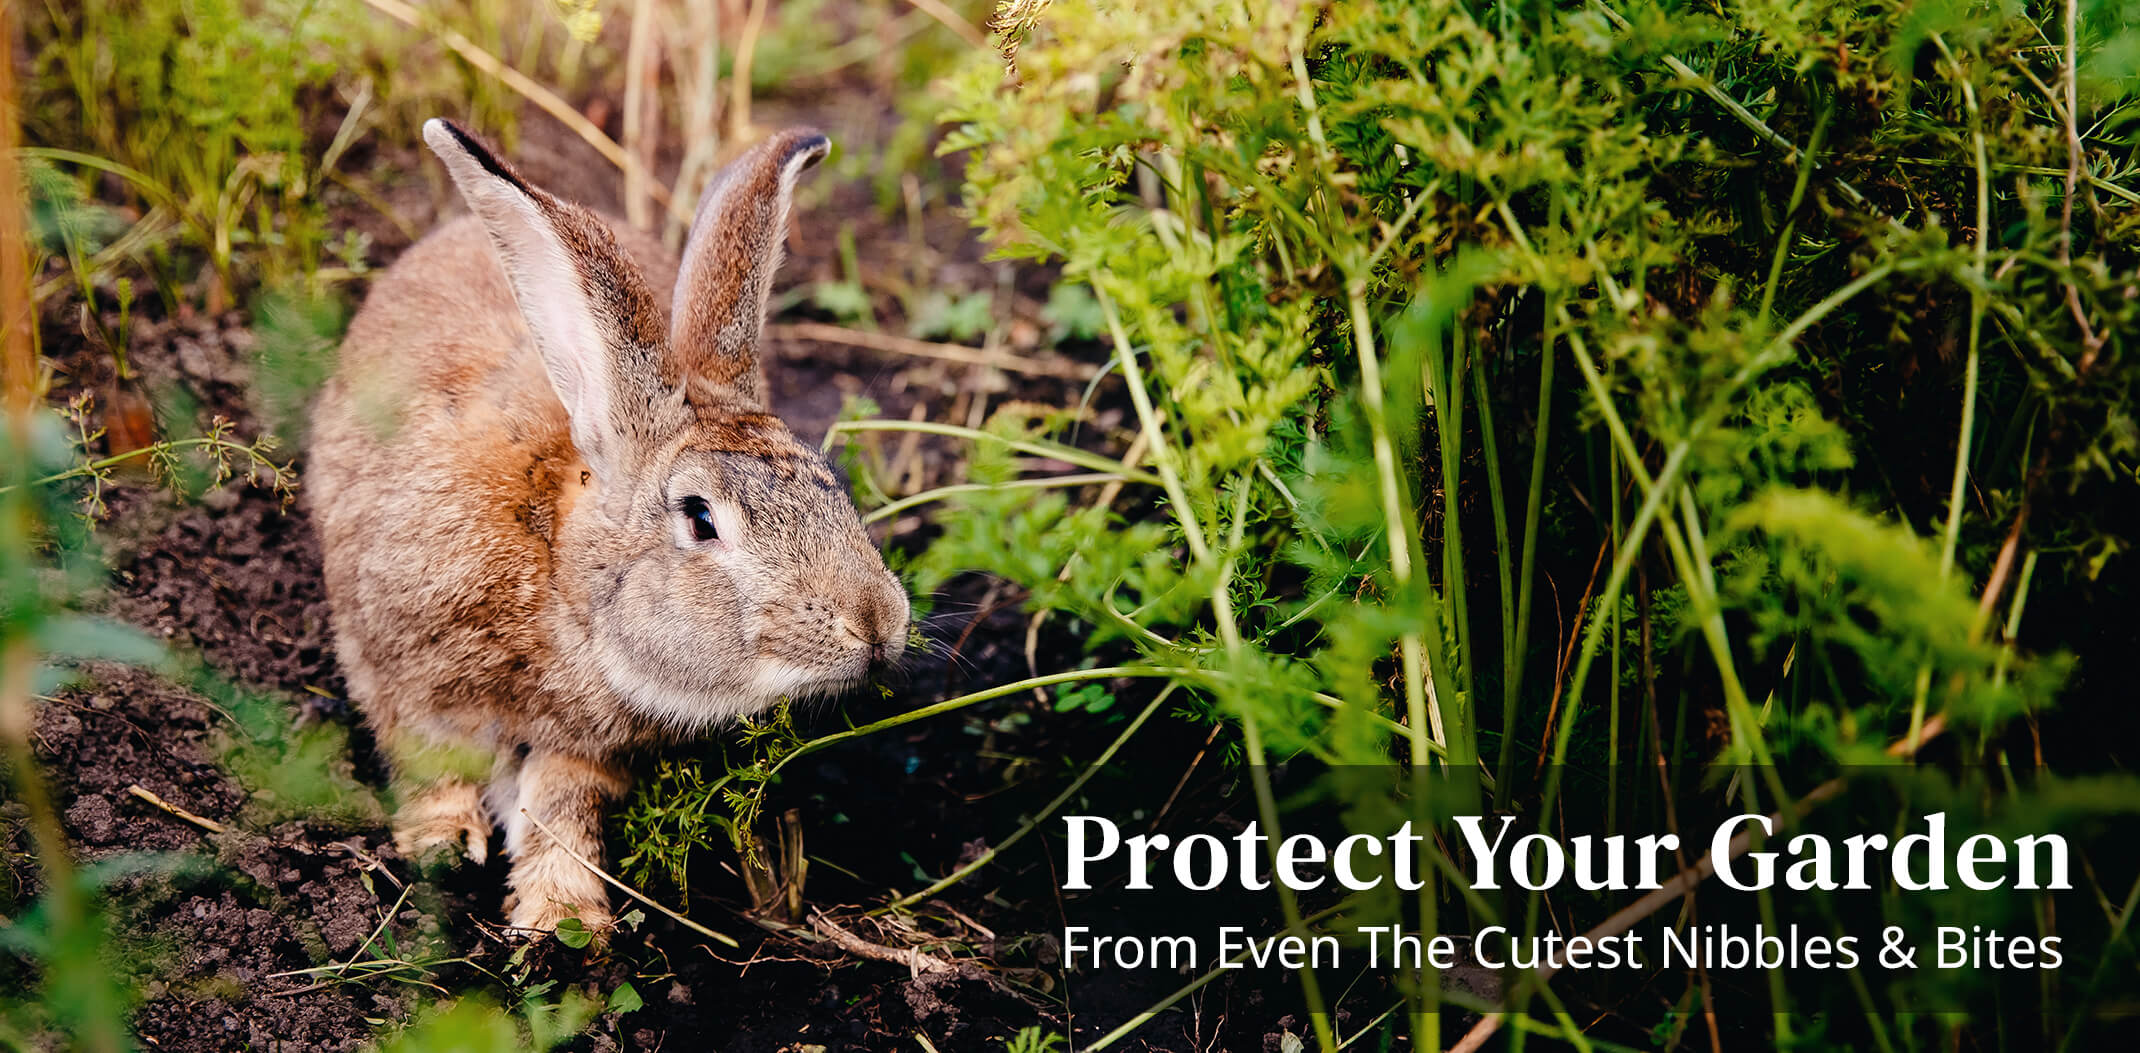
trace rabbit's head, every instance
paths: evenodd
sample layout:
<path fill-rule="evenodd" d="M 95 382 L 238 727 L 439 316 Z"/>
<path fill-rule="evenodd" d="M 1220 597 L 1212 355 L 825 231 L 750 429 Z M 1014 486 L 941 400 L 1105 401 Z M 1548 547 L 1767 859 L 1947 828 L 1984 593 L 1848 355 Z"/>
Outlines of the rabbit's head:
<path fill-rule="evenodd" d="M 828 141 L 815 131 L 789 130 L 762 143 L 723 170 L 707 190 L 684 249 L 673 301 L 666 313 L 602 219 L 529 185 L 470 136 L 444 120 L 431 120 L 423 134 L 490 235 L 583 461 L 584 487 L 560 500 L 556 575 L 565 589 L 584 591 L 580 627 L 610 685 L 633 706 L 685 732 L 779 701 L 829 693 L 859 684 L 901 654 L 907 633 L 909 600 L 865 533 L 846 493 L 819 453 L 804 446 L 766 409 L 758 353 L 772 276 L 779 264 L 794 180 L 827 153 Z"/>

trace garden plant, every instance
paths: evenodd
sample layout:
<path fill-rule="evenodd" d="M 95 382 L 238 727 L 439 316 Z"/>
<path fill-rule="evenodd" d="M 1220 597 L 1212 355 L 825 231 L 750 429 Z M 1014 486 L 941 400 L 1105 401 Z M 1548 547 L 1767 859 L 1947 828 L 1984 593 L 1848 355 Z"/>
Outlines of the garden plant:
<path fill-rule="evenodd" d="M 2116 0 L 1293 0 L 447 0 L 58 0 L 11 5 L 0 166 L 0 306 L 8 417 L 0 494 L 1 1046 L 28 1049 L 1685 1049 L 2120 1049 L 2140 1005 L 2140 757 L 2130 665 L 2140 630 L 2140 12 Z M 676 246 L 719 165 L 786 126 L 822 126 L 833 152 L 797 196 L 762 356 L 773 409 L 835 466 L 916 615 L 902 669 L 841 699 L 794 702 L 644 757 L 606 832 L 615 929 L 569 917 L 546 936 L 500 930 L 505 868 L 402 858 L 387 831 L 397 792 L 335 662 L 306 482 L 306 410 L 375 274 L 459 203 L 417 129 L 440 114 L 479 130 L 541 184 Z M 1537 849 L 1671 834 L 1649 881 L 1491 880 L 1494 832 Z M 1760 932 L 1794 947 L 1858 936 L 1864 967 L 1670 963 L 1661 942 Z M 1287 834 L 1391 843 L 1356 880 L 1283 881 Z M 1505 943 L 1647 938 L 1628 969 L 1495 966 Z M 1190 889 L 1165 855 L 1131 875 L 1127 854 L 1203 834 L 1246 847 L 1220 888 Z M 1182 968 L 1133 967 L 1078 948 L 1088 935 L 1197 937 Z M 1872 833 L 1897 849 L 1855 890 L 1793 861 Z M 1334 939 L 1342 955 L 1283 969 L 1209 942 L 1220 924 L 1257 941 Z M 1451 937 L 1455 960 L 1373 960 L 1375 933 Z M 1066 874 L 1098 820 L 1141 844 Z M 1912 967 L 1878 957 L 1887 931 L 1921 946 Z M 2008 881 L 1970 884 L 1994 844 Z"/>

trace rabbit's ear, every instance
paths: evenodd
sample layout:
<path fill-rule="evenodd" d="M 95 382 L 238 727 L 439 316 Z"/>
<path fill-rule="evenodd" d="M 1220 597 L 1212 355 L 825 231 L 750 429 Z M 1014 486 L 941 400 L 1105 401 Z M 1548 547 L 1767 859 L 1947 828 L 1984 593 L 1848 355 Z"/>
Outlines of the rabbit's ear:
<path fill-rule="evenodd" d="M 829 140 L 814 129 L 790 129 L 763 141 L 719 172 L 703 194 L 682 258 L 671 311 L 670 347 L 677 376 L 708 383 L 755 404 L 763 404 L 757 355 L 773 276 L 780 263 L 794 185 L 799 175 L 828 154 Z"/>
<path fill-rule="evenodd" d="M 462 129 L 441 118 L 424 124 L 424 139 L 447 167 L 463 197 L 487 229 L 554 388 L 569 415 L 574 444 L 600 478 L 616 479 L 637 451 L 652 445 L 670 416 L 669 388 L 662 382 L 660 357 L 665 341 L 659 308 L 639 269 L 619 247 L 609 227 L 596 217 L 529 184 Z"/>

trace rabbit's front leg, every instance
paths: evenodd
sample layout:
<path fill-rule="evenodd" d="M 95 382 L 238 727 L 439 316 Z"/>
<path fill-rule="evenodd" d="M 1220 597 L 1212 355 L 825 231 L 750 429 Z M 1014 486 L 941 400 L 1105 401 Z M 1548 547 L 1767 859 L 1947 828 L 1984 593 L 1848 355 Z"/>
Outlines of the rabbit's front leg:
<path fill-rule="evenodd" d="M 395 846 L 405 858 L 427 863 L 440 861 L 459 853 L 478 866 L 486 861 L 495 814 L 486 805 L 481 787 L 485 754 L 464 744 L 408 733 L 383 717 L 374 717 L 381 747 L 390 760 L 392 790 L 398 802 L 391 820 Z"/>
<path fill-rule="evenodd" d="M 427 859 L 448 845 L 463 852 L 470 862 L 480 865 L 486 861 L 492 824 L 479 787 L 468 779 L 446 774 L 405 792 L 404 803 L 396 810 L 392 825 L 396 848 L 409 859 Z"/>
<path fill-rule="evenodd" d="M 601 821 L 604 805 L 622 794 L 628 785 L 628 771 L 613 761 L 598 761 L 556 752 L 535 751 L 524 759 L 517 774 L 517 800 L 506 818 L 508 855 L 512 858 L 507 905 L 508 925 L 525 930 L 553 931 L 561 919 L 576 916 L 589 930 L 604 931 L 613 925 L 607 891 L 601 879 L 579 860 L 600 866 L 602 853 Z"/>

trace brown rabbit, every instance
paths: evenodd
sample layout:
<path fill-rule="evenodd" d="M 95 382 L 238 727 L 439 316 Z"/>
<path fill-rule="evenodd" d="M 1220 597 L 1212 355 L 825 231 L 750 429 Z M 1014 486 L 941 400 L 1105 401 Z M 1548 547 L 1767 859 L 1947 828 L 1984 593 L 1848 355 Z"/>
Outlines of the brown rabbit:
<path fill-rule="evenodd" d="M 715 177 L 677 262 L 657 244 L 531 186 L 457 126 L 434 119 L 423 130 L 475 215 L 443 224 L 380 276 L 342 345 L 339 369 L 316 405 L 309 503 L 321 537 L 336 640 L 351 694 L 395 767 L 397 844 L 410 855 L 453 845 L 482 862 L 494 822 L 503 825 L 511 861 L 509 924 L 544 931 L 571 915 L 598 929 L 610 921 L 605 885 L 573 856 L 600 863 L 602 806 L 625 791 L 633 751 L 690 737 L 784 699 L 832 693 L 862 682 L 903 650 L 910 607 L 831 470 L 766 409 L 757 351 L 796 178 L 829 150 L 822 134 L 792 129 L 760 144 Z"/>

